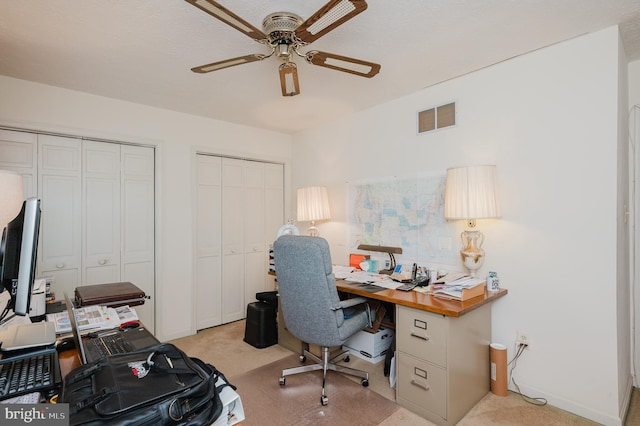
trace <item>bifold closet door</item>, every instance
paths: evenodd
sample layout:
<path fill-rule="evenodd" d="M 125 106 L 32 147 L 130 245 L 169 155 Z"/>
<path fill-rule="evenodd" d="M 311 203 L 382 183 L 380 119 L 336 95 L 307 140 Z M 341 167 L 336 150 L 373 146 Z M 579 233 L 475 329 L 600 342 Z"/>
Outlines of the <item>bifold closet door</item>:
<path fill-rule="evenodd" d="M 120 282 L 120 257 L 121 199 L 120 188 L 120 144 L 91 141 L 84 141 L 82 148 L 83 156 L 83 177 L 82 181 L 83 193 L 83 244 L 82 277 L 83 285 L 90 285 L 107 283 Z"/>
<path fill-rule="evenodd" d="M 222 324 L 222 278 L 221 199 L 222 161 L 220 157 L 205 155 L 196 155 L 197 168 L 196 219 L 197 232 L 195 236 L 196 246 L 196 329 L 198 330 Z"/>
<path fill-rule="evenodd" d="M 73 298 L 75 287 L 81 285 L 82 247 L 82 202 L 81 167 L 82 160 L 80 139 L 47 135 L 38 135 L 38 194 L 41 200 L 41 219 L 38 263 L 39 263 L 39 276 L 53 276 L 52 290 L 58 300 L 64 300 L 64 292 Z"/>
<path fill-rule="evenodd" d="M 278 229 L 283 223 L 283 165 L 256 161 L 220 157 L 198 153 L 196 162 L 197 166 L 196 243 L 196 329 L 201 329 L 245 318 L 247 304 L 254 301 L 256 292 L 274 290 L 273 280 L 268 277 L 268 248 L 275 238 Z"/>
<path fill-rule="evenodd" d="M 150 147 L 126 145 L 121 145 L 121 182 L 120 186 L 121 222 L 120 232 L 121 248 L 120 258 L 121 268 L 121 280 L 135 283 L 149 298 L 144 305 L 134 307 L 143 322 L 151 331 L 155 330 L 155 157 L 155 150 Z"/>

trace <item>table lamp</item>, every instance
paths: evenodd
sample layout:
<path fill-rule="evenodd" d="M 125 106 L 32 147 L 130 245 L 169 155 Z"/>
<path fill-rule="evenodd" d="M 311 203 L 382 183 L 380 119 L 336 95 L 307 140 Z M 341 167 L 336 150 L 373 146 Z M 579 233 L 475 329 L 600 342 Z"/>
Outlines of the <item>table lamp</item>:
<path fill-rule="evenodd" d="M 330 219 L 330 211 L 327 191 L 326 187 L 316 186 L 306 187 L 297 189 L 297 221 L 311 221 L 311 225 L 308 231 L 308 235 L 313 236 L 319 236 L 318 228 L 315 225 L 315 221 Z"/>
<path fill-rule="evenodd" d="M 462 248 L 460 252 L 462 260 L 473 278 L 477 278 L 477 270 L 483 265 L 485 253 L 481 246 L 484 240 L 484 236 L 480 231 L 474 230 L 477 219 L 496 218 L 500 217 L 500 210 L 497 191 L 496 178 L 496 167 L 492 165 L 475 166 L 448 168 L 446 177 L 444 217 L 449 220 L 466 220 L 470 230 L 466 230 L 461 233 Z"/>
<path fill-rule="evenodd" d="M 4 229 L 7 224 L 17 216 L 20 211 L 25 198 L 23 188 L 23 178 L 20 174 L 10 171 L 0 170 L 0 230 Z"/>

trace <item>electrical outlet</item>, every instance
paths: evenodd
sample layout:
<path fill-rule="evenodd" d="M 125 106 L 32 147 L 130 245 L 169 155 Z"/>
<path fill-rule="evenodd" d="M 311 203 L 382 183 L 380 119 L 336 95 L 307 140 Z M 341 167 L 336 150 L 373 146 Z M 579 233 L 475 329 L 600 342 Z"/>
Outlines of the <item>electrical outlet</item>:
<path fill-rule="evenodd" d="M 531 347 L 531 340 L 528 334 L 524 332 L 518 331 L 516 333 L 516 344 L 521 344 L 526 345 L 527 349 Z"/>

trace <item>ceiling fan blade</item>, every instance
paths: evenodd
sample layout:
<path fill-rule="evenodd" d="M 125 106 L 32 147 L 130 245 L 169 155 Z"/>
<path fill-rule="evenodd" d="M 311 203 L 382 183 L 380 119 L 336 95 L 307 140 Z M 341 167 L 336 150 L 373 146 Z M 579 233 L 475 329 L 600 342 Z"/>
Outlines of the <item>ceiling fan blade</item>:
<path fill-rule="evenodd" d="M 200 66 L 190 69 L 194 72 L 199 73 L 206 73 L 230 67 L 247 63 L 254 62 L 262 60 L 268 56 L 257 54 L 251 54 L 249 55 L 243 56 L 229 59 Z"/>
<path fill-rule="evenodd" d="M 366 10 L 367 4 L 365 0 L 331 0 L 324 6 L 300 25 L 295 31 L 296 37 L 306 43 L 310 43 L 314 41 L 358 14 Z"/>
<path fill-rule="evenodd" d="M 298 77 L 296 64 L 292 62 L 282 63 L 279 67 L 279 72 L 282 94 L 284 96 L 294 96 L 300 94 Z"/>
<path fill-rule="evenodd" d="M 364 77 L 370 78 L 379 73 L 381 66 L 378 64 L 366 61 L 343 56 L 319 51 L 312 51 L 306 54 L 306 60 L 311 64 L 345 72 Z"/>
<path fill-rule="evenodd" d="M 195 6 L 214 17 L 229 25 L 257 41 L 265 40 L 267 37 L 262 31 L 256 28 L 232 12 L 213 0 L 185 0 L 189 3 Z"/>

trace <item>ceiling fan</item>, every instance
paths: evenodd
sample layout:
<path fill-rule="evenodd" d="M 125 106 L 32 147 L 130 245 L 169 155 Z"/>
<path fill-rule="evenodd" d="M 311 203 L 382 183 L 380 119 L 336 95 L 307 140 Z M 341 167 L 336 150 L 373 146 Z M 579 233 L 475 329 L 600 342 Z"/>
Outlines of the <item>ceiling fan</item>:
<path fill-rule="evenodd" d="M 299 49 L 311 43 L 365 10 L 367 6 L 366 0 L 331 0 L 306 20 L 295 14 L 288 12 L 280 12 L 269 14 L 263 21 L 263 32 L 213 0 L 186 0 L 186 1 L 271 49 L 269 54 L 252 54 L 228 59 L 192 68 L 193 73 L 206 73 L 234 66 L 263 60 L 275 55 L 281 62 L 279 69 L 282 96 L 294 96 L 300 94 L 297 67 L 292 58 L 294 54 L 305 59 L 308 63 L 368 78 L 375 76 L 380 70 L 380 65 L 375 63 L 325 52 L 312 50 L 302 54 Z"/>

